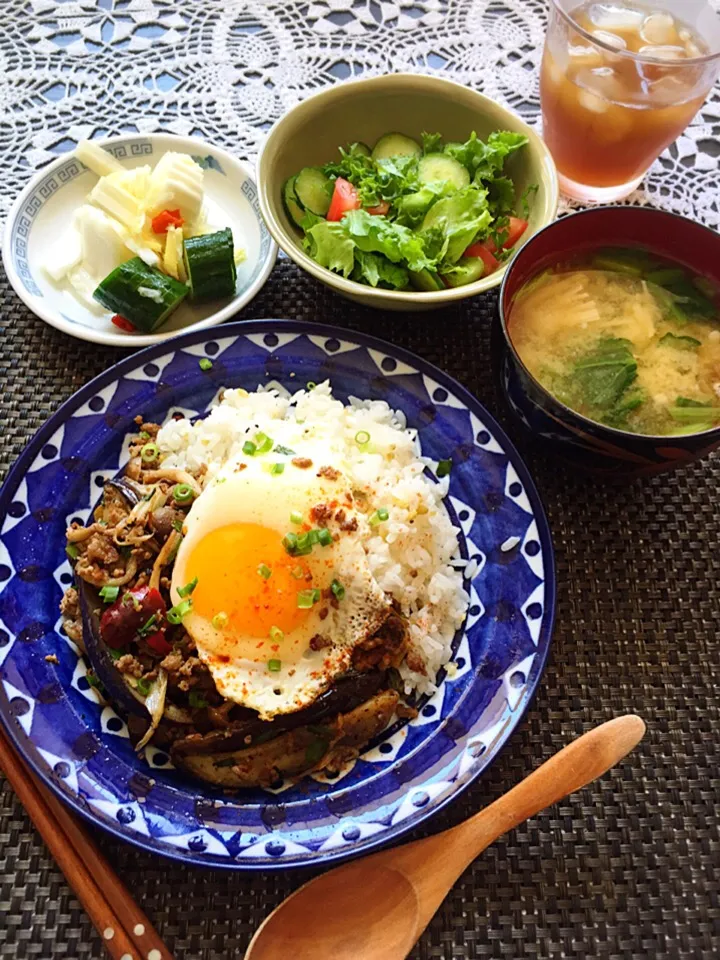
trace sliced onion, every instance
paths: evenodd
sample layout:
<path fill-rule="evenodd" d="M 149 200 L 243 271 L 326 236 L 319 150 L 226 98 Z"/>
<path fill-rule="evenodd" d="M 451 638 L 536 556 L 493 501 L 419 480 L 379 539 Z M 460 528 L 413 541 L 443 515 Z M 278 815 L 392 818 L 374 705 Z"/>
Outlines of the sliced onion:
<path fill-rule="evenodd" d="M 168 676 L 165 670 L 159 668 L 158 677 L 151 691 L 145 701 L 145 705 L 151 717 L 151 724 L 140 741 L 135 745 L 135 750 L 139 751 L 150 741 L 162 719 L 165 708 L 165 704 L 168 682 Z"/>

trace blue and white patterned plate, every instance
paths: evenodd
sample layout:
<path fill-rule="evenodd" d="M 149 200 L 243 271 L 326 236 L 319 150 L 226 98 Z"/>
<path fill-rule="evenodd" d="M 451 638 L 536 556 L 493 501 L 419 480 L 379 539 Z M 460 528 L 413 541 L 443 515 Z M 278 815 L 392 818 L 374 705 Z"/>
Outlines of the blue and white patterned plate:
<path fill-rule="evenodd" d="M 153 167 L 168 150 L 188 154 L 203 168 L 205 203 L 214 225 L 231 227 L 236 247 L 243 247 L 247 258 L 239 265 L 235 295 L 232 299 L 196 305 L 186 300 L 156 334 L 125 333 L 111 323 L 110 313 L 94 313 L 76 297 L 68 283 L 54 284 L 43 268 L 46 256 L 71 221 L 72 216 L 99 179 L 71 154 L 65 154 L 44 168 L 31 180 L 10 209 L 4 235 L 3 258 L 8 277 L 16 293 L 36 315 L 67 334 L 92 342 L 135 348 L 166 340 L 183 331 L 209 328 L 232 317 L 258 293 L 276 262 L 277 250 L 260 213 L 253 168 L 224 150 L 199 139 L 162 133 L 126 135 L 97 141 L 128 169 L 147 164 Z"/>
<path fill-rule="evenodd" d="M 247 870 L 321 864 L 371 849 L 412 829 L 454 797 L 491 763 L 518 723 L 541 676 L 550 641 L 555 601 L 553 554 L 547 523 L 533 483 L 514 448 L 484 408 L 460 385 L 421 358 L 374 338 L 329 327 L 277 319 L 225 325 L 214 339 L 197 331 L 127 358 L 82 388 L 44 425 L 22 454 L 0 493 L 0 715 L 18 747 L 40 776 L 78 812 L 111 832 L 142 847 L 192 863 Z M 447 508 L 461 532 L 461 555 L 478 561 L 471 581 L 469 617 L 455 639 L 453 665 L 414 720 L 390 727 L 339 778 L 317 775 L 298 785 L 229 795 L 174 772 L 166 754 L 150 746 L 136 759 L 125 723 L 86 681 L 86 665 L 74 644 L 60 632 L 59 601 L 72 576 L 64 551 L 65 526 L 75 517 L 85 522 L 106 478 L 114 476 L 128 459 L 126 436 L 137 414 L 162 422 L 178 410 L 189 416 L 204 411 L 222 386 L 256 387 L 276 382 L 289 390 L 328 378 L 339 399 L 352 395 L 382 399 L 405 412 L 409 425 L 418 428 L 424 454 L 436 460 L 453 457 Z M 202 357 L 213 359 L 210 371 L 199 369 Z M 44 658 L 56 653 L 58 665 Z"/>

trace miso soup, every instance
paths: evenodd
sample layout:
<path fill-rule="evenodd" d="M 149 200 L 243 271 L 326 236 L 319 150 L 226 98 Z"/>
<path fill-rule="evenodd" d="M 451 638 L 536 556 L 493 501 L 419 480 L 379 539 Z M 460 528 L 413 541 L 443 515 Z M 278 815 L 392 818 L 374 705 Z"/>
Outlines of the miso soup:
<path fill-rule="evenodd" d="M 720 293 L 708 279 L 639 248 L 603 249 L 556 265 L 533 278 L 519 291 L 510 308 L 508 328 L 514 346 L 529 372 L 562 403 L 588 418 L 622 430 L 647 435 L 669 435 L 704 431 L 720 424 Z"/>

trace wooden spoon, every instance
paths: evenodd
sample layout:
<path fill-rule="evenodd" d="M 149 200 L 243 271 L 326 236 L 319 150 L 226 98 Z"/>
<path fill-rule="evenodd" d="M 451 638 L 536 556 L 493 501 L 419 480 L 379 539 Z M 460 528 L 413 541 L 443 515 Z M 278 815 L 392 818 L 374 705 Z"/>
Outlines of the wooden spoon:
<path fill-rule="evenodd" d="M 502 834 L 603 775 L 635 748 L 645 733 L 645 724 L 639 716 L 627 715 L 608 721 L 572 742 L 499 799 L 460 825 L 439 834 L 362 859 L 329 871 L 299 888 L 265 919 L 250 943 L 244 960 L 401 960 L 406 957 L 459 876 L 471 861 Z"/>

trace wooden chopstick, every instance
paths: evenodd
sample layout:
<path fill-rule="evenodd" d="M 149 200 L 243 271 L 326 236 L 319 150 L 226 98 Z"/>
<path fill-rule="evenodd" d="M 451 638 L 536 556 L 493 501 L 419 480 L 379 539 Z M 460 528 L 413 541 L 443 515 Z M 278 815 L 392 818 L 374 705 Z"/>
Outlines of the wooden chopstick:
<path fill-rule="evenodd" d="M 17 795 L 89 916 L 112 960 L 174 960 L 157 932 L 93 842 L 62 804 L 35 776 L 20 759 L 0 724 L 0 766 Z"/>

